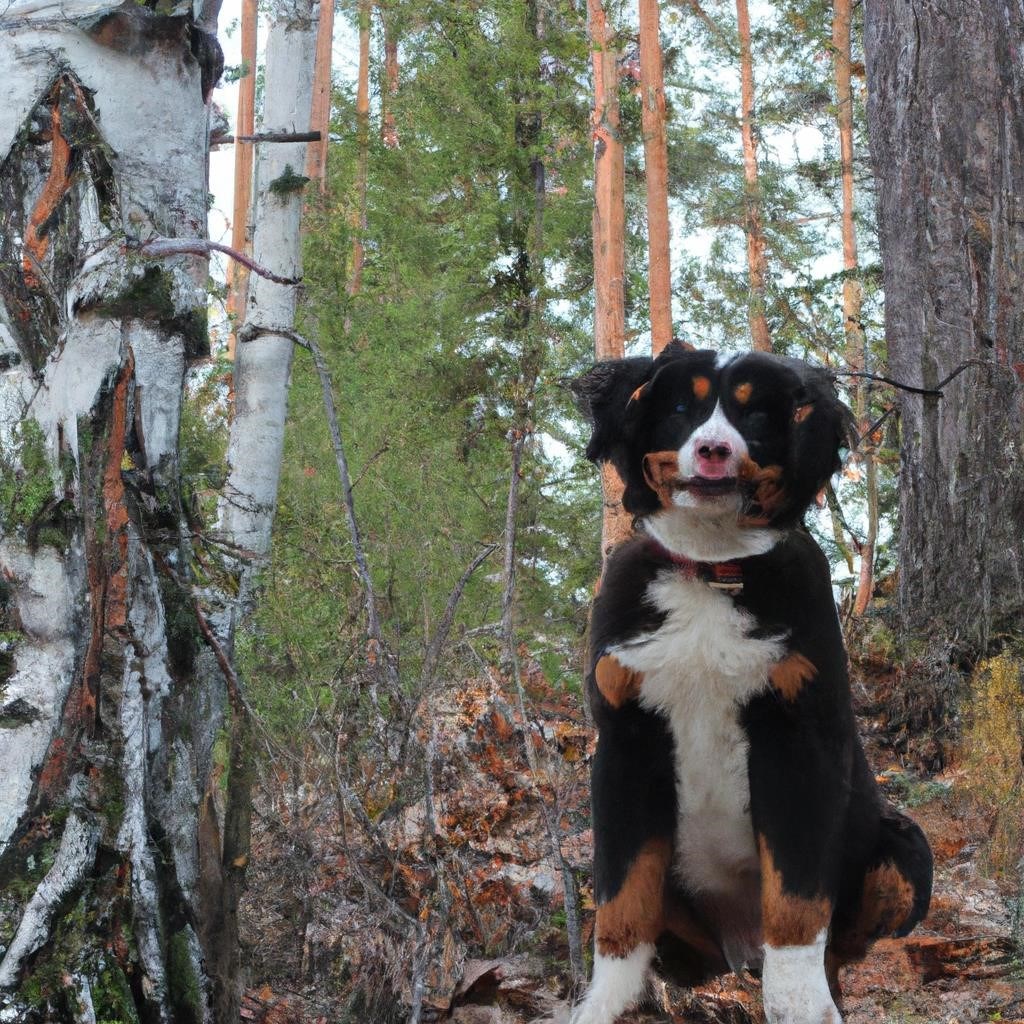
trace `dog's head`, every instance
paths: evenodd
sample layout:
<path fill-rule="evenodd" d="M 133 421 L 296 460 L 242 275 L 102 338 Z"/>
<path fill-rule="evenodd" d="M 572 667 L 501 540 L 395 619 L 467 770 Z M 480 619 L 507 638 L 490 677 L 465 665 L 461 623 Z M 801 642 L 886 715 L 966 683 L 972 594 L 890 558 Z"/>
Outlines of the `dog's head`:
<path fill-rule="evenodd" d="M 852 416 L 839 400 L 828 372 L 797 360 L 755 352 L 727 359 L 711 351 L 691 351 L 673 343 L 656 359 L 634 358 L 602 362 L 571 384 L 580 406 L 594 426 L 586 457 L 596 462 L 612 462 L 625 482 L 623 506 L 637 517 L 685 512 L 687 518 L 735 516 L 739 526 L 786 527 L 796 523 L 840 464 L 840 449 L 851 441 Z"/>

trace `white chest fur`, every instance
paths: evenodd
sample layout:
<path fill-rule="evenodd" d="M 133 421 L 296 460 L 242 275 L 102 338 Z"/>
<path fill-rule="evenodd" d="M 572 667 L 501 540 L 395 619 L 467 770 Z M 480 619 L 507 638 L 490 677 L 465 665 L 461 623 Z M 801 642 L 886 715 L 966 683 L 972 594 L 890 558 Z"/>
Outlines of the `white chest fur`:
<path fill-rule="evenodd" d="M 757 852 L 750 818 L 746 738 L 737 718 L 741 705 L 766 686 L 769 667 L 784 655 L 783 639 L 753 639 L 746 635 L 756 623 L 750 614 L 736 606 L 731 597 L 668 569 L 648 587 L 648 600 L 667 615 L 661 628 L 611 650 L 622 664 L 643 673 L 640 704 L 667 717 L 674 737 L 678 812 L 676 872 L 690 892 L 724 896 L 736 890 L 738 879 L 757 870 Z"/>

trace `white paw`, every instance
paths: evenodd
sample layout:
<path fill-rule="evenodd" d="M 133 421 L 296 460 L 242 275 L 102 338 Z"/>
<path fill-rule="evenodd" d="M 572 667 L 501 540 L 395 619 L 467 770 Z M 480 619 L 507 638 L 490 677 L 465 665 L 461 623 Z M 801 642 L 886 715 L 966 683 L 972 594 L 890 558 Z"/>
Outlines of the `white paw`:
<path fill-rule="evenodd" d="M 641 944 L 627 957 L 622 958 L 605 956 L 595 952 L 593 979 L 582 1003 L 576 1008 L 571 1017 L 571 1024 L 613 1024 L 618 1017 L 642 996 L 647 986 L 647 969 L 653 957 L 655 947 L 651 944 Z"/>
<path fill-rule="evenodd" d="M 828 985 L 824 965 L 824 955 L 827 933 L 822 931 L 813 943 L 805 946 L 775 947 L 766 945 L 762 973 L 762 988 L 765 1016 L 768 1024 L 842 1024 L 842 1018 L 833 1000 Z"/>

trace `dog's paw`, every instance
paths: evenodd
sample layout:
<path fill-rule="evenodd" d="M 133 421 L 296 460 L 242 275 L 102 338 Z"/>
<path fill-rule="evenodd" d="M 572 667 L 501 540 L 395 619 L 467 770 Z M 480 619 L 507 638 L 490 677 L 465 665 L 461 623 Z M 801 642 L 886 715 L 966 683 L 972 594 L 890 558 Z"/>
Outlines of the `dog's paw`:
<path fill-rule="evenodd" d="M 766 946 L 762 974 L 762 989 L 765 1017 L 768 1024 L 842 1024 L 842 1018 L 831 996 L 823 963 L 824 938 L 809 945 L 777 948 Z"/>

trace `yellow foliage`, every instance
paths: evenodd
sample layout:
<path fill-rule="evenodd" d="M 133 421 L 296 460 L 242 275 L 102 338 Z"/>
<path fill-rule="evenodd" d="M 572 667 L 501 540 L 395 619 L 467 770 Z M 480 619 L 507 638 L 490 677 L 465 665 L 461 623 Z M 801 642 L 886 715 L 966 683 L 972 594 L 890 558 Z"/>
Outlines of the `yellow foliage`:
<path fill-rule="evenodd" d="M 967 708 L 968 729 L 965 735 L 967 786 L 971 793 L 994 818 L 987 860 L 992 871 L 998 874 L 1014 869 L 1021 856 L 1024 833 L 1024 808 L 1021 797 L 1024 780 L 1024 661 L 1007 652 L 979 664 L 971 678 L 969 704 Z"/>

